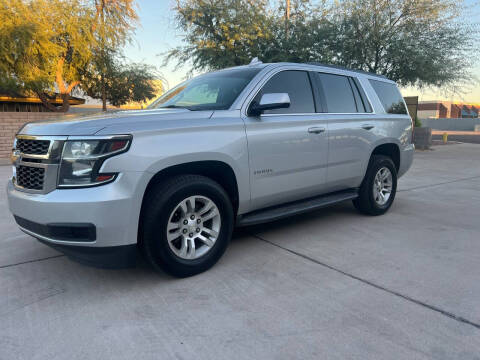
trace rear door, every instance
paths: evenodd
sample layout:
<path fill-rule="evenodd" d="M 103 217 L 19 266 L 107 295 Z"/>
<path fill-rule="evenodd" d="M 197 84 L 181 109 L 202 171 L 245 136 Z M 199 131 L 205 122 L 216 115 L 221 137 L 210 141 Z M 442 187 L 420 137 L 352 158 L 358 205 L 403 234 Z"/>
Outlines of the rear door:
<path fill-rule="evenodd" d="M 254 101 L 259 101 L 262 95 L 268 93 L 289 93 L 291 104 L 289 108 L 266 111 L 260 116 L 251 116 L 245 115 L 244 119 L 246 126 L 249 154 L 252 210 L 316 195 L 322 192 L 325 184 L 328 145 L 327 134 L 327 123 L 321 114 L 315 113 L 319 106 L 314 97 L 311 76 L 307 71 L 293 70 L 284 70 L 271 75 L 265 80 L 260 89 L 247 103 L 247 107 Z"/>
<path fill-rule="evenodd" d="M 371 106 L 362 89 L 358 80 L 354 77 L 337 74 L 316 72 L 316 85 L 323 101 L 329 128 L 328 145 L 328 170 L 326 182 L 326 188 L 328 192 L 361 186 L 360 185 L 364 175 L 365 166 L 370 155 L 371 144 L 375 141 L 375 131 L 376 121 L 373 115 Z"/>

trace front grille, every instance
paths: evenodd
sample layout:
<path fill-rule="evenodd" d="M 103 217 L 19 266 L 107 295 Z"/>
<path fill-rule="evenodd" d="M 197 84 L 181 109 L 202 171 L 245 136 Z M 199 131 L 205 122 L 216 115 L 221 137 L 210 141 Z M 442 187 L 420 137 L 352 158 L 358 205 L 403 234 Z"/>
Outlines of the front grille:
<path fill-rule="evenodd" d="M 43 189 L 45 170 L 44 168 L 40 168 L 19 165 L 16 169 L 16 181 L 17 185 L 22 187 L 26 189 L 37 190 L 41 190 Z"/>
<path fill-rule="evenodd" d="M 24 154 L 35 155 L 46 155 L 48 152 L 50 141 L 48 140 L 37 140 L 21 139 L 17 139 L 16 148 L 18 150 Z"/>

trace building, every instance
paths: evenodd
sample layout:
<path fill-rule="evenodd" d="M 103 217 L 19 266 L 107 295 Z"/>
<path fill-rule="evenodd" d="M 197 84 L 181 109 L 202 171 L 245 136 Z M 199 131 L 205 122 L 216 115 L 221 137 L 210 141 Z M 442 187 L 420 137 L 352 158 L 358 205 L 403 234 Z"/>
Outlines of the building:
<path fill-rule="evenodd" d="M 480 104 L 466 103 L 446 101 L 420 101 L 418 107 L 418 119 L 439 118 L 479 118 Z"/>
<path fill-rule="evenodd" d="M 15 94 L 3 92 L 0 89 L 0 112 L 50 112 L 50 110 L 44 106 L 42 102 L 38 97 L 34 96 L 26 96 L 19 94 Z M 62 98 L 57 94 L 49 98 L 49 102 L 55 106 L 60 107 L 63 102 Z M 69 101 L 70 105 L 80 105 L 85 103 L 84 99 L 76 97 L 70 97 Z"/>
<path fill-rule="evenodd" d="M 409 114 L 413 120 L 417 119 L 418 113 L 418 96 L 411 96 L 409 97 L 404 97 L 404 100 L 407 106 Z"/>

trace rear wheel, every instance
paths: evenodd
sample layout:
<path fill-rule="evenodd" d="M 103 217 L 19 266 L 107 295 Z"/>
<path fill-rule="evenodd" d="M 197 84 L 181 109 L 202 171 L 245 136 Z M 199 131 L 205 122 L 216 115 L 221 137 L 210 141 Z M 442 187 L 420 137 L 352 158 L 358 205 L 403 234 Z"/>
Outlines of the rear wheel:
<path fill-rule="evenodd" d="M 155 186 L 151 193 L 143 213 L 144 217 L 142 227 L 142 246 L 147 259 L 156 268 L 178 277 L 190 276 L 205 271 L 215 264 L 224 252 L 229 242 L 233 228 L 234 219 L 232 206 L 228 196 L 222 187 L 211 179 L 202 176 L 192 175 L 177 176 Z"/>
<path fill-rule="evenodd" d="M 397 173 L 396 168 L 393 162 L 389 157 L 382 155 L 372 155 L 367 172 L 359 190 L 359 197 L 353 201 L 354 206 L 361 212 L 368 215 L 381 215 L 387 212 L 394 200 L 396 194 L 397 182 Z"/>

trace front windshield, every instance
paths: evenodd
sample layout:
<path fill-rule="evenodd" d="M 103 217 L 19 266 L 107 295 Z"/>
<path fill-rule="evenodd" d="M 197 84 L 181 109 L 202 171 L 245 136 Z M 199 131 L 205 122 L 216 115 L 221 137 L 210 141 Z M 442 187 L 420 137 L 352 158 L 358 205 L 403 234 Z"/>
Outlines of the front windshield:
<path fill-rule="evenodd" d="M 150 109 L 167 108 L 185 108 L 189 110 L 228 110 L 232 104 L 245 87 L 261 69 L 259 68 L 248 68 L 246 69 L 236 69 L 214 72 L 199 76 L 178 85 L 153 102 L 148 108 Z"/>

